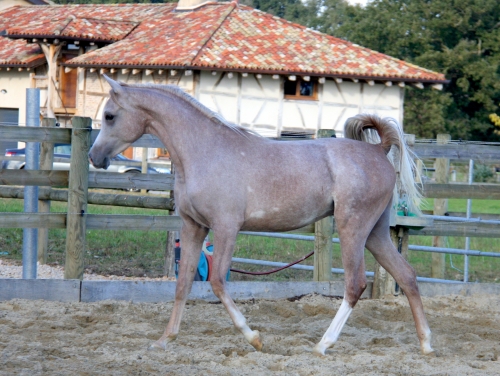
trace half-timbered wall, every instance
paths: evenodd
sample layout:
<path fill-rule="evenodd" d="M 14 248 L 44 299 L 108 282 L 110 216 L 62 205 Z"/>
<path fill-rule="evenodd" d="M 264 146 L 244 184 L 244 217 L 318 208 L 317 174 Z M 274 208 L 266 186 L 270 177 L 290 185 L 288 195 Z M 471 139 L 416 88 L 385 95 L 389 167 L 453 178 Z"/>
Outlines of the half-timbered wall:
<path fill-rule="evenodd" d="M 326 80 L 323 84 L 318 83 L 318 100 L 307 100 L 285 99 L 283 88 L 285 78 L 281 76 L 274 78 L 270 75 L 263 75 L 259 78 L 253 74 L 243 75 L 239 73 L 230 74 L 219 72 L 200 72 L 199 88 L 195 92 L 197 99 L 211 109 L 220 113 L 229 121 L 247 127 L 267 137 L 278 137 L 282 131 L 301 131 L 314 134 L 319 129 L 333 129 L 340 134 L 346 119 L 361 112 L 368 112 L 377 114 L 383 117 L 392 117 L 402 124 L 403 114 L 402 108 L 403 102 L 403 89 L 398 86 L 387 86 L 383 84 L 375 84 L 347 82 L 338 83 L 333 80 Z"/>

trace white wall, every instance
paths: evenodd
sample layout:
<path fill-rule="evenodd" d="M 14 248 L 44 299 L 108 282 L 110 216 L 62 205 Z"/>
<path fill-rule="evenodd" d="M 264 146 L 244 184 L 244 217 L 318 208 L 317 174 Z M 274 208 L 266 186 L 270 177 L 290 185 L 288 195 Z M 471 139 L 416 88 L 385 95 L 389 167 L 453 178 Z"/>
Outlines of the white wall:
<path fill-rule="evenodd" d="M 229 121 L 252 129 L 264 136 L 275 137 L 283 130 L 294 130 L 314 133 L 319 129 L 335 129 L 340 135 L 343 131 L 343 126 L 347 118 L 363 112 L 373 113 L 383 117 L 393 117 L 401 124 L 403 115 L 403 89 L 398 86 L 388 86 L 381 84 L 370 85 L 366 83 L 357 83 L 345 81 L 340 83 L 328 79 L 324 84 L 318 84 L 318 100 L 296 100 L 284 99 L 283 86 L 284 76 L 274 80 L 271 75 L 264 75 L 259 79 L 251 73 L 246 78 L 236 72 L 231 79 L 225 74 L 218 72 L 214 75 L 210 72 L 201 71 L 200 76 L 199 88 L 196 92 L 197 99 L 211 109 L 218 112 Z"/>
<path fill-rule="evenodd" d="M 0 108 L 10 108 L 19 109 L 19 124 L 25 125 L 26 119 L 26 89 L 30 87 L 30 73 L 25 71 L 19 72 L 16 70 L 7 71 L 3 68 L 0 72 Z M 41 91 L 41 104 L 45 99 Z M 2 90 L 6 90 L 6 94 L 1 93 Z"/>

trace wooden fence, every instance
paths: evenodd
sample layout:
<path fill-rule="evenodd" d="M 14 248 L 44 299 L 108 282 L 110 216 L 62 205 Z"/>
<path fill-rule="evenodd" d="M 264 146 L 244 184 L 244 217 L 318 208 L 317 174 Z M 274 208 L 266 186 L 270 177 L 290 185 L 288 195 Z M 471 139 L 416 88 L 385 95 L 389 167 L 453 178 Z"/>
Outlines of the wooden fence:
<path fill-rule="evenodd" d="M 39 197 L 40 201 L 55 200 L 68 202 L 68 214 L 55 214 L 47 212 L 29 213 L 3 213 L 0 217 L 0 227 L 37 228 L 67 228 L 67 234 L 65 278 L 81 279 L 83 275 L 83 249 L 86 229 L 179 231 L 180 219 L 175 216 L 139 216 L 93 215 L 87 214 L 86 204 L 93 204 L 142 207 L 173 210 L 173 200 L 165 197 L 134 196 L 88 192 L 88 188 L 114 188 L 127 189 L 132 188 L 169 191 L 173 189 L 173 176 L 169 174 L 126 174 L 106 172 L 88 172 L 87 150 L 99 132 L 90 128 L 90 119 L 73 117 L 73 128 L 59 128 L 50 126 L 50 121 L 44 121 L 44 127 L 35 128 L 0 126 L 0 139 L 42 143 L 41 161 L 52 161 L 50 154 L 52 143 L 73 143 L 81 146 L 72 148 L 71 171 L 51 171 L 47 162 L 43 163 L 43 170 L 0 170 L 0 197 L 23 198 L 23 189 L 11 186 L 19 185 L 23 186 L 34 185 L 41 187 Z M 483 222 L 455 223 L 425 218 L 394 216 L 391 224 L 394 241 L 400 242 L 399 238 L 408 234 L 442 236 L 492 237 L 500 237 L 499 226 Z M 411 146 L 419 158 L 443 158 L 457 160 L 475 159 L 484 162 L 500 161 L 500 146 L 482 145 L 465 143 L 440 145 L 418 143 Z M 500 184 L 443 184 L 424 184 L 424 196 L 432 198 L 500 199 Z M 315 247 L 316 255 L 314 279 L 320 281 L 330 280 L 329 268 L 319 267 L 332 264 L 327 262 L 331 254 L 331 244 L 324 240 L 331 237 L 334 226 L 330 218 L 318 225 L 306 227 L 296 232 L 314 232 L 318 238 Z M 158 139 L 151 135 L 145 135 L 134 143 L 133 147 L 165 147 Z M 68 187 L 68 190 L 54 190 L 47 187 Z M 425 226 L 422 230 L 407 230 L 407 228 Z"/>

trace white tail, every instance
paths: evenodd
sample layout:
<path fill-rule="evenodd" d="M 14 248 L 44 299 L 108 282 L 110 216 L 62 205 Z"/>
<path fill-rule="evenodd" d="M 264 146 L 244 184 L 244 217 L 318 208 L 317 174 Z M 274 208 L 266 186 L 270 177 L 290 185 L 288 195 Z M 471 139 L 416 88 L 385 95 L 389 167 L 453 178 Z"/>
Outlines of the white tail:
<path fill-rule="evenodd" d="M 421 181 L 419 172 L 416 167 L 414 160 L 415 156 L 408 147 L 405 141 L 404 134 L 401 128 L 393 118 L 386 118 L 382 119 L 376 115 L 368 114 L 360 114 L 347 120 L 344 127 L 344 134 L 346 138 L 367 142 L 374 144 L 379 144 L 385 151 L 387 155 L 393 145 L 397 147 L 399 151 L 399 167 L 394 165 L 394 158 L 390 157 L 389 159 L 395 168 L 398 177 L 398 181 L 395 188 L 396 203 L 399 198 L 406 196 L 408 211 L 421 216 L 420 205 L 423 198 L 416 180 Z"/>

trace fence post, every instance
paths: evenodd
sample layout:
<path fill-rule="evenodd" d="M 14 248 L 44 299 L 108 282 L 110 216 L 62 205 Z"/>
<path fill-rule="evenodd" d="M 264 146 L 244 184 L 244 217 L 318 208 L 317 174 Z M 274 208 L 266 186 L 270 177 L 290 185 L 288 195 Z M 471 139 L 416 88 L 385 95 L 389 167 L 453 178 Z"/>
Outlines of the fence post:
<path fill-rule="evenodd" d="M 333 249 L 332 244 L 332 240 L 334 229 L 334 224 L 332 215 L 315 222 L 314 258 L 314 262 L 313 281 L 330 281 L 332 274 L 331 270 L 333 261 L 332 253 Z M 334 130 L 326 130 L 318 130 L 317 138 L 325 138 L 332 137 L 336 134 Z"/>
<path fill-rule="evenodd" d="M 22 252 L 23 266 L 22 275 L 23 279 L 37 279 L 37 242 L 38 232 L 36 228 L 23 228 L 23 247 Z M 40 90 L 31 88 L 26 90 L 26 127 L 39 127 L 40 123 L 39 119 L 40 103 Z M 38 142 L 27 142 L 25 150 L 26 170 L 39 170 L 39 146 Z M 25 186 L 24 191 L 24 213 L 37 213 L 38 190 L 38 186 Z"/>
<path fill-rule="evenodd" d="M 431 278 L 439 278 L 444 279 L 445 273 L 445 253 L 432 253 Z M 443 158 L 437 158 L 435 164 L 435 177 L 436 183 L 448 184 L 449 168 L 449 159 Z M 448 199 L 434 199 L 434 209 L 433 214 L 443 216 L 448 210 Z M 445 247 L 446 243 L 446 237 L 442 236 L 433 236 L 433 247 Z M 448 143 L 452 137 L 448 134 L 437 134 L 437 144 L 443 145 Z"/>
<path fill-rule="evenodd" d="M 88 152 L 91 144 L 90 135 L 93 121 L 89 118 L 79 117 L 74 116 L 72 120 L 73 127 L 71 140 L 72 150 L 71 154 L 68 192 L 66 249 L 65 262 L 65 279 L 83 279 L 86 221 L 88 189 L 88 173 L 89 169 Z"/>
<path fill-rule="evenodd" d="M 143 174 L 147 174 L 148 173 L 147 168 L 148 170 L 148 150 L 150 150 L 146 147 L 143 147 L 142 150 L 141 171 Z M 141 194 L 146 194 L 147 192 L 147 190 L 145 189 L 141 189 Z"/>
<path fill-rule="evenodd" d="M 166 277 L 175 277 L 175 239 L 179 238 L 179 231 L 167 231 L 167 243 L 165 246 L 165 263 L 163 266 L 163 275 Z M 175 172 L 175 167 L 173 163 L 170 163 L 170 172 L 173 176 Z M 174 210 L 169 210 L 167 215 L 175 215 L 175 201 L 174 202 Z M 175 193 L 173 189 L 170 192 L 170 198 L 175 199 Z"/>
<path fill-rule="evenodd" d="M 40 159 L 40 170 L 52 170 L 53 166 L 53 153 L 54 143 L 50 142 L 41 142 Z M 48 242 L 48 228 L 38 228 L 38 262 L 41 264 L 47 264 Z M 50 200 L 38 200 L 38 209 L 39 213 L 50 213 Z M 55 127 L 56 123 L 56 119 L 52 118 L 44 118 L 42 121 L 42 127 Z M 50 191 L 50 187 L 46 188 Z"/>

